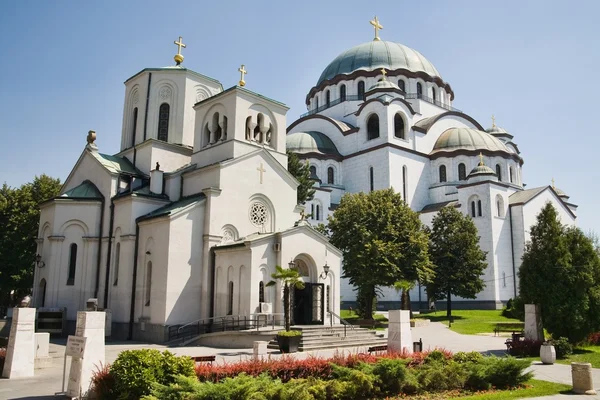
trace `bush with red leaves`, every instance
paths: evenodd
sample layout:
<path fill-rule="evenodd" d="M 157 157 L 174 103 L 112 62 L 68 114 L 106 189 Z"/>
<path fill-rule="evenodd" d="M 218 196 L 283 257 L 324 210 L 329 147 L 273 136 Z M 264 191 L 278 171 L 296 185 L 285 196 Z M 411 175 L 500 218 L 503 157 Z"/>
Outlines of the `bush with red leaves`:
<path fill-rule="evenodd" d="M 539 357 L 540 353 L 540 349 L 544 341 L 537 340 L 525 339 L 520 339 L 522 340 L 512 341 L 510 344 L 509 351 L 510 355 L 518 357 Z"/>
<path fill-rule="evenodd" d="M 588 340 L 587 340 L 590 345 L 600 345 L 600 332 L 597 332 L 593 333 L 588 336 Z"/>

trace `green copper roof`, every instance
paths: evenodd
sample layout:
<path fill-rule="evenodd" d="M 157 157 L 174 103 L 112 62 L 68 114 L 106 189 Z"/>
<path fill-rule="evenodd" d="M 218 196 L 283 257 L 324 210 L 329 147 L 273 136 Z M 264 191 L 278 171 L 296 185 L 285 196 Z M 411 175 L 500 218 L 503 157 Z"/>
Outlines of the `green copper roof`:
<path fill-rule="evenodd" d="M 66 198 L 89 199 L 102 199 L 103 197 L 101 193 L 95 185 L 89 180 L 84 180 L 80 185 L 73 188 L 67 191 L 58 197 L 62 198 Z"/>
<path fill-rule="evenodd" d="M 367 90 L 369 91 L 379 89 L 391 89 L 400 90 L 400 89 L 397 85 L 392 82 L 388 80 L 381 80 Z"/>
<path fill-rule="evenodd" d="M 501 151 L 508 153 L 510 153 L 509 149 L 499 140 L 493 136 L 485 132 L 469 128 L 450 128 L 443 132 L 436 142 L 433 149 L 432 154 L 441 151 L 468 150 L 478 150 Z"/>
<path fill-rule="evenodd" d="M 469 173 L 468 177 L 470 177 L 478 175 L 496 175 L 495 171 L 493 170 L 489 167 L 485 165 L 478 165 Z"/>
<path fill-rule="evenodd" d="M 137 170 L 129 160 L 123 157 L 109 155 L 96 152 L 91 152 L 92 155 L 108 170 L 113 173 L 124 173 L 134 175 L 145 175 L 138 170 Z"/>
<path fill-rule="evenodd" d="M 162 216 L 173 215 L 192 205 L 201 201 L 205 199 L 205 195 L 202 193 L 194 195 L 188 196 L 179 200 L 180 201 L 173 202 L 163 207 L 157 209 L 152 212 L 138 218 L 138 221 L 141 221 L 160 217 Z"/>
<path fill-rule="evenodd" d="M 325 155 L 341 156 L 335 145 L 328 136 L 320 132 L 314 131 L 309 131 L 307 132 L 297 132 L 286 135 L 286 148 L 291 151 L 299 154 L 312 153 L 317 153 Z"/>
<path fill-rule="evenodd" d="M 404 69 L 414 72 L 423 72 L 433 77 L 441 77 L 439 73 L 433 65 L 420 53 L 408 47 L 401 44 L 387 41 L 371 41 L 354 47 L 342 53 L 331 62 L 325 69 L 318 80 L 317 85 L 326 80 L 329 80 L 340 74 L 349 74 L 355 71 L 360 70 L 371 71 L 383 68 L 391 70 Z"/>

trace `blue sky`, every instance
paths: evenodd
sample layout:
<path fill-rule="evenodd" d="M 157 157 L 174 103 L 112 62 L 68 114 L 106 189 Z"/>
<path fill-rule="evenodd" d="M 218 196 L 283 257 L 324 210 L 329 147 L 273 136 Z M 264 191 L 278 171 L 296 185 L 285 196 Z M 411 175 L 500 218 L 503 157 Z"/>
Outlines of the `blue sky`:
<path fill-rule="evenodd" d="M 597 120 L 600 89 L 598 69 L 600 65 L 600 25 L 595 20 L 600 11 L 599 1 L 398 1 L 229 1 L 215 2 L 191 1 L 113 1 L 91 2 L 26 0 L 0 3 L 0 181 L 15 187 L 42 173 L 65 179 L 84 147 L 87 130 L 97 130 L 100 152 L 117 153 L 120 139 L 125 80 L 143 68 L 172 65 L 176 47 L 172 42 L 182 35 L 186 45 L 184 66 L 221 81 L 227 89 L 239 80 L 237 69 L 244 62 L 248 71 L 247 88 L 288 104 L 288 125 L 305 111 L 304 98 L 328 63 L 341 52 L 357 44 L 371 40 L 374 33 L 368 21 L 376 14 L 384 27 L 380 35 L 382 39 L 400 42 L 423 53 L 435 66 L 456 93 L 454 105 L 488 127 L 494 113 L 498 124 L 513 134 L 525 160 L 523 176 L 528 187 L 550 184 L 552 177 L 579 207 L 578 224 L 585 230 L 600 231 L 600 217 L 594 212 L 600 189 L 595 180 L 600 175 L 594 163 L 600 143 Z"/>

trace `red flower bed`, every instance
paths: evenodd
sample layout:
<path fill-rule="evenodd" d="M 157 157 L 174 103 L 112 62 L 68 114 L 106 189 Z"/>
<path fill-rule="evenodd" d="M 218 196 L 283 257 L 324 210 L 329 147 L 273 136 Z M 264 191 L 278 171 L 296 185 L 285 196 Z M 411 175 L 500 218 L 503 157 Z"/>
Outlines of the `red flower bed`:
<path fill-rule="evenodd" d="M 594 345 L 600 345 L 600 332 L 597 332 L 593 333 L 588 336 L 588 340 L 589 344 Z"/>
<path fill-rule="evenodd" d="M 252 376 L 257 376 L 265 372 L 273 378 L 277 378 L 285 382 L 295 378 L 305 378 L 312 377 L 326 379 L 331 377 L 331 364 L 352 368 L 359 363 L 374 363 L 381 359 L 409 359 L 408 368 L 423 364 L 425 358 L 431 351 L 424 352 L 409 354 L 405 352 L 399 353 L 387 353 L 375 355 L 362 353 L 348 355 L 336 354 L 331 358 L 309 357 L 305 359 L 297 359 L 288 355 L 275 359 L 250 360 L 232 363 L 212 364 L 197 364 L 196 369 L 196 375 L 201 382 L 207 381 L 216 382 L 228 377 L 234 377 L 242 373 Z M 437 349 L 447 358 L 452 358 L 452 353 L 442 349 Z"/>

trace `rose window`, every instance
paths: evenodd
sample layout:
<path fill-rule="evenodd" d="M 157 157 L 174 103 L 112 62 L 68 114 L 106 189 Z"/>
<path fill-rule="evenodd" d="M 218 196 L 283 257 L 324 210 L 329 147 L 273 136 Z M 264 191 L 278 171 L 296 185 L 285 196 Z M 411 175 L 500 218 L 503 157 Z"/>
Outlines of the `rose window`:
<path fill-rule="evenodd" d="M 260 203 L 253 203 L 250 208 L 250 220 L 252 224 L 258 227 L 262 227 L 266 224 L 268 217 L 268 213 L 267 209 L 265 205 Z"/>

